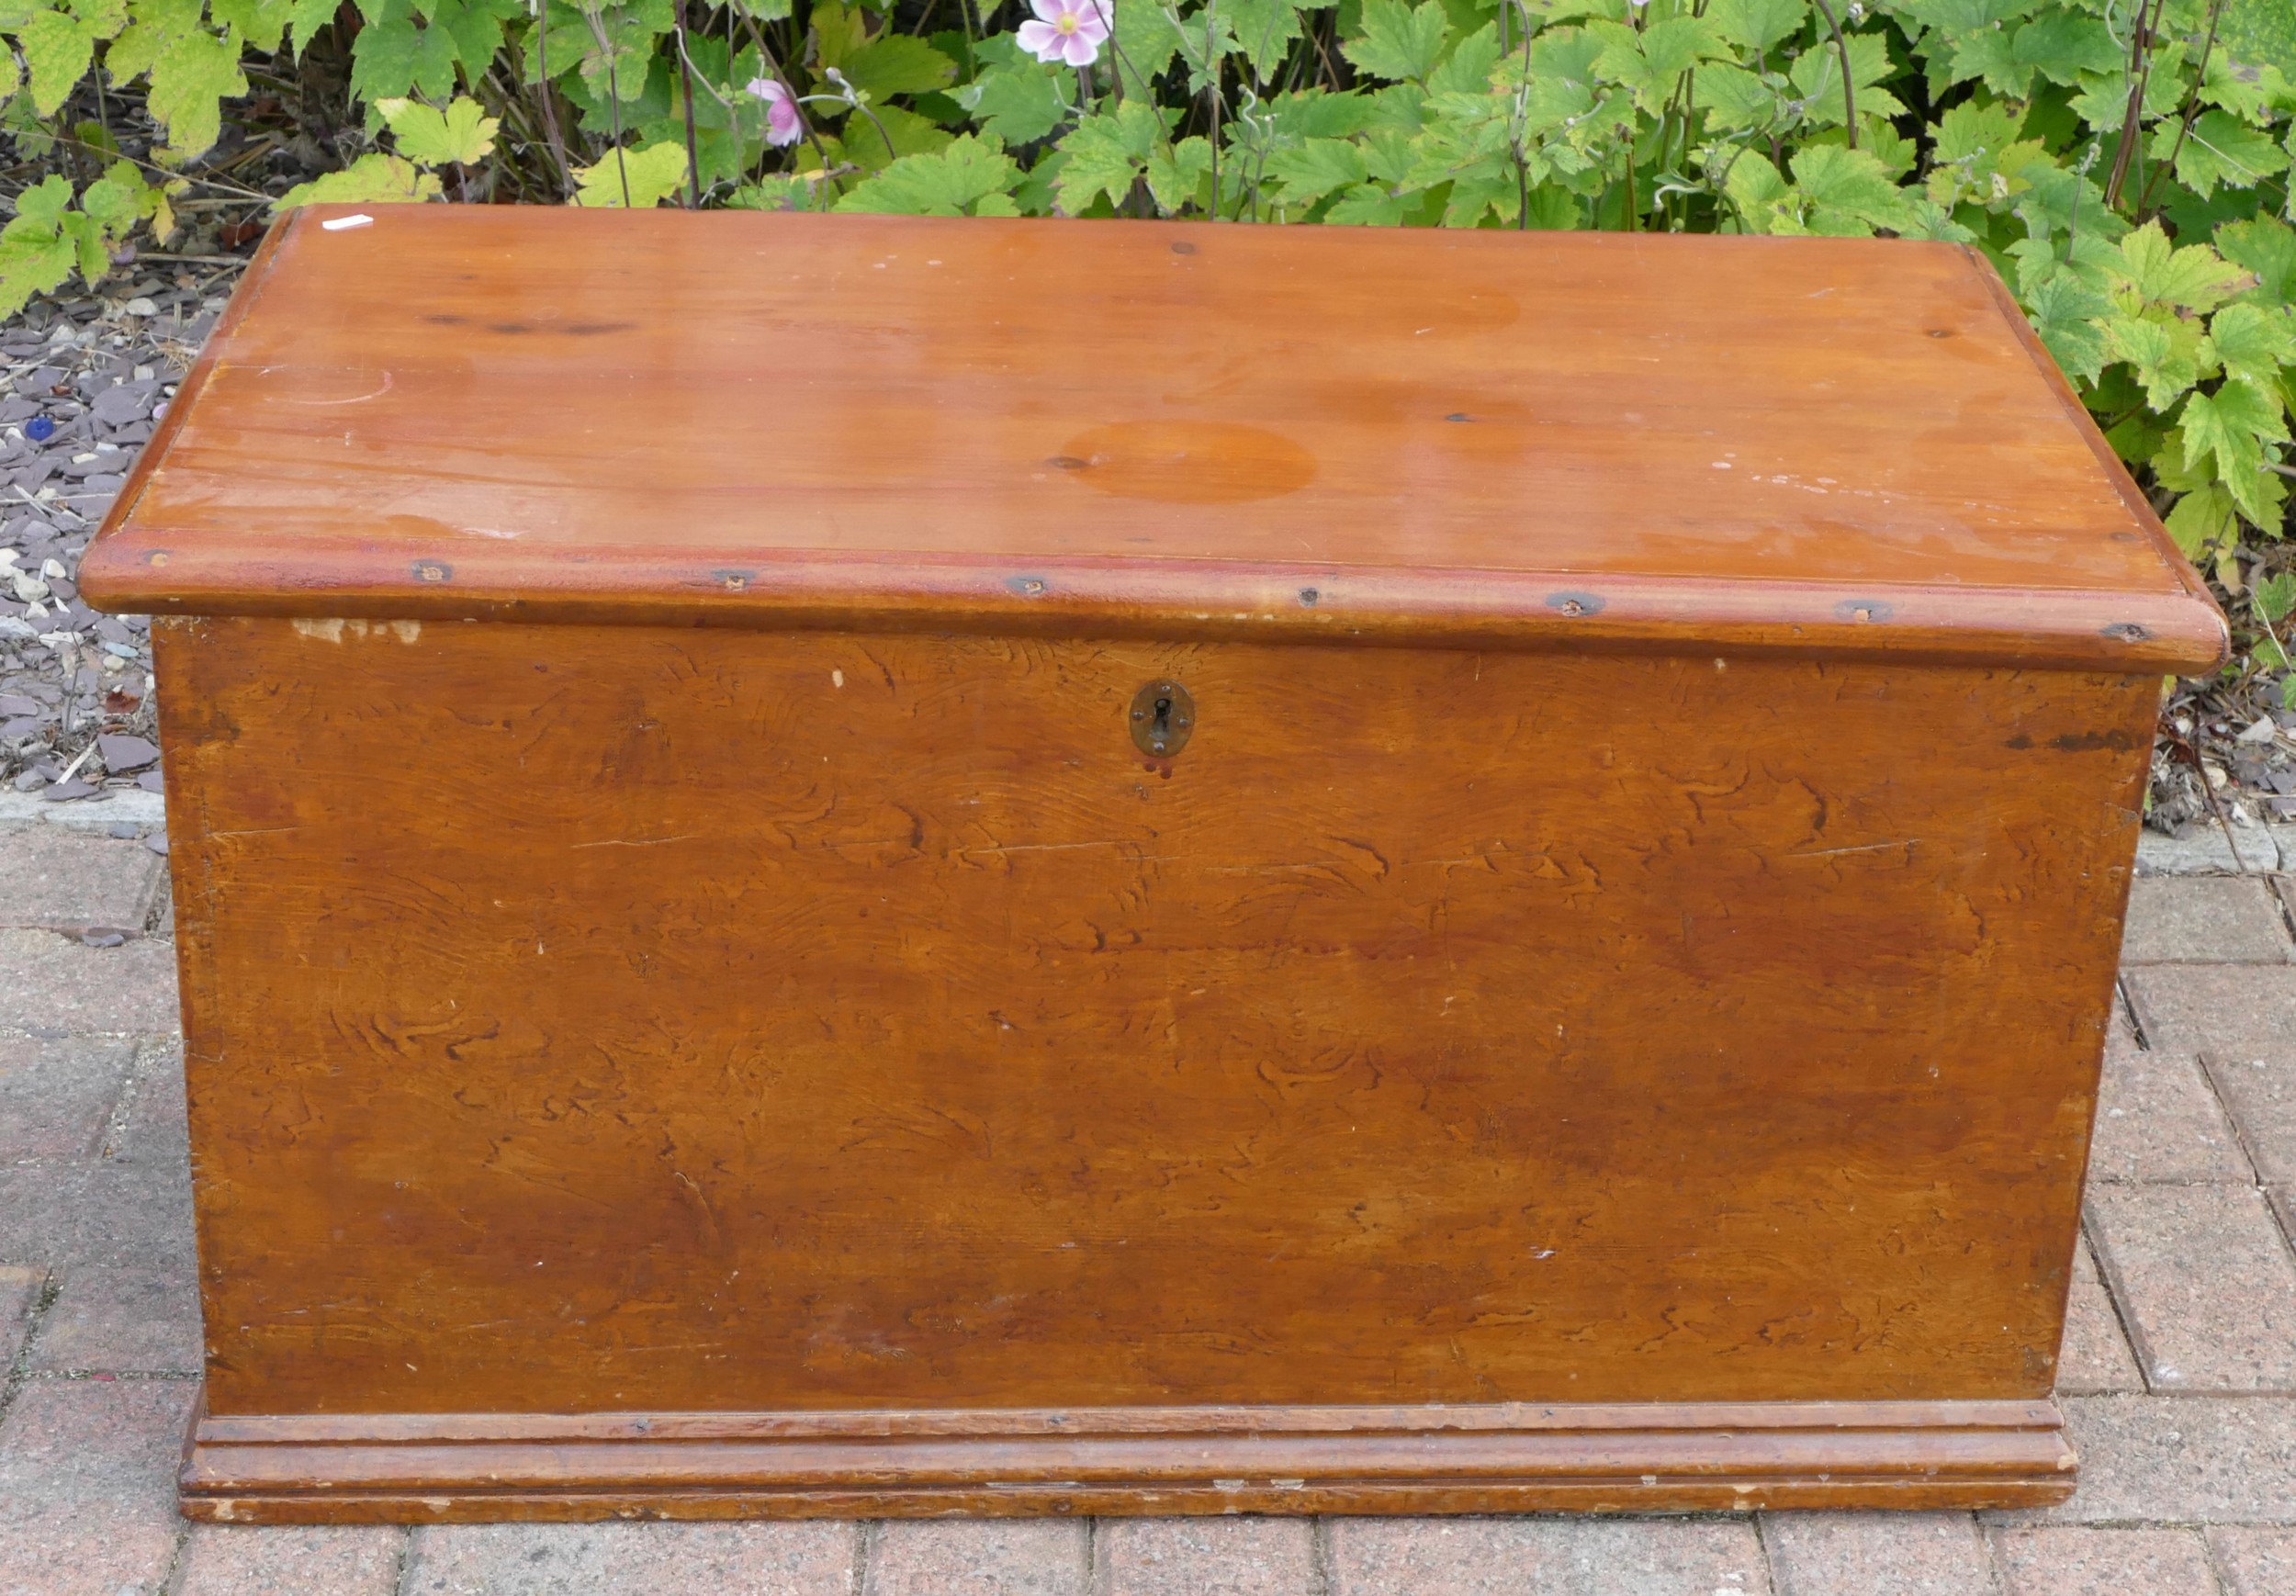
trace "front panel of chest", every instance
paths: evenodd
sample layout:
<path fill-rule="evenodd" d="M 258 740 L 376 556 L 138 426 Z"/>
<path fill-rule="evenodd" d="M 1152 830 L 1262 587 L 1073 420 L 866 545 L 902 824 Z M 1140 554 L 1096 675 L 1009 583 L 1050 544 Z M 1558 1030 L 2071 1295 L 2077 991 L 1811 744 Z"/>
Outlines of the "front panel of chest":
<path fill-rule="evenodd" d="M 2153 696 L 2142 679 L 1792 661 L 359 622 L 216 621 L 160 628 L 213 1412 L 697 1410 L 2024 1397 L 2050 1388 Z"/>

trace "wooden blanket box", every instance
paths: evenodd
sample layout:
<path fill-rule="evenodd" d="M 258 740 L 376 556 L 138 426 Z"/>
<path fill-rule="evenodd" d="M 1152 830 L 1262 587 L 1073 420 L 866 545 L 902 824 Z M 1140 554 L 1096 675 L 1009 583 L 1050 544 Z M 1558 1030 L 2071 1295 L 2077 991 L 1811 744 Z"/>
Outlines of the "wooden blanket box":
<path fill-rule="evenodd" d="M 922 1514 L 1625 1511 L 2049 1503 L 2075 1479 L 2052 1392 L 2120 931 L 2162 676 L 2222 659 L 2223 621 L 1975 251 L 1916 242 L 400 206 L 301 209 L 276 228 L 83 566 L 91 602 L 155 615 L 208 1362 L 181 1498 L 194 1519 L 282 1522 Z"/>

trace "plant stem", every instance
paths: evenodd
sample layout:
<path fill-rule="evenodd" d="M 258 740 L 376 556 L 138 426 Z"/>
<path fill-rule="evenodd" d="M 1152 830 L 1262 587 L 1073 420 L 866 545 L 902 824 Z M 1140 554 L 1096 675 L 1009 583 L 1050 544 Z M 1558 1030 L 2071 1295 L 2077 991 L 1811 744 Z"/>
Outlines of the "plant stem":
<path fill-rule="evenodd" d="M 2200 110 L 2200 92 L 2216 38 L 2224 0 L 2212 0 L 2208 30 L 2197 69 L 2193 86 L 2188 95 L 2177 136 L 2166 159 L 2155 165 L 2140 196 L 2135 213 L 2141 222 L 2149 208 L 2152 195 L 2163 173 L 2172 170 Z"/>
<path fill-rule="evenodd" d="M 575 185 L 555 109 L 553 83 L 547 65 L 546 45 L 548 0 L 537 0 L 535 37 L 536 50 L 537 94 L 547 142 L 561 179 L 561 198 L 572 195 Z"/>
<path fill-rule="evenodd" d="M 2128 70 L 2131 84 L 2116 153 L 2105 193 L 2107 207 L 2118 207 L 2135 157 L 2144 98 L 2148 86 L 2152 51 L 2161 11 L 2167 0 L 2155 0 L 2148 20 L 2143 0 L 2139 0 L 2134 17 Z"/>
<path fill-rule="evenodd" d="M 672 12 L 674 39 L 679 58 L 685 137 L 688 157 L 688 209 L 699 209 L 701 202 L 697 131 L 693 104 L 693 76 L 687 45 L 685 0 L 677 0 Z"/>
<path fill-rule="evenodd" d="M 1843 34 L 1829 0 L 1815 0 L 1831 31 L 1844 79 L 1845 121 L 1847 148 L 1851 151 L 1857 150 L 1857 131 L 1851 59 Z"/>

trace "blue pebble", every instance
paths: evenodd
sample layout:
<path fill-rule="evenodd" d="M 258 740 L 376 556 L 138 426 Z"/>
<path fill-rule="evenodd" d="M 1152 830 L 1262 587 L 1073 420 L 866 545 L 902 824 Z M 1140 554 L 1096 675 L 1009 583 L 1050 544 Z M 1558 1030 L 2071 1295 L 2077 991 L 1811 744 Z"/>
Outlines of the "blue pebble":
<path fill-rule="evenodd" d="M 42 443 L 51 438 L 56 430 L 54 421 L 47 415 L 39 415 L 30 419 L 24 426 L 24 435 L 32 442 Z"/>

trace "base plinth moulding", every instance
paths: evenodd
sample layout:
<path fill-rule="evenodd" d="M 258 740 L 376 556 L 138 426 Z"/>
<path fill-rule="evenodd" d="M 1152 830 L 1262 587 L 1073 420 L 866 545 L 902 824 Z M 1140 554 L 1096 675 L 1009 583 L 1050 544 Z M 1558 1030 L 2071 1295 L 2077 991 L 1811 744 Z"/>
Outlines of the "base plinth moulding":
<path fill-rule="evenodd" d="M 197 1418 L 181 1478 L 183 1513 L 195 1520 L 258 1523 L 878 1516 L 1725 1511 L 1785 1507 L 1959 1509 L 2047 1505 L 2072 1494 L 2076 1463 L 2053 1402 L 2017 1400 L 1019 1410 L 725 1413 L 207 1415 Z"/>

